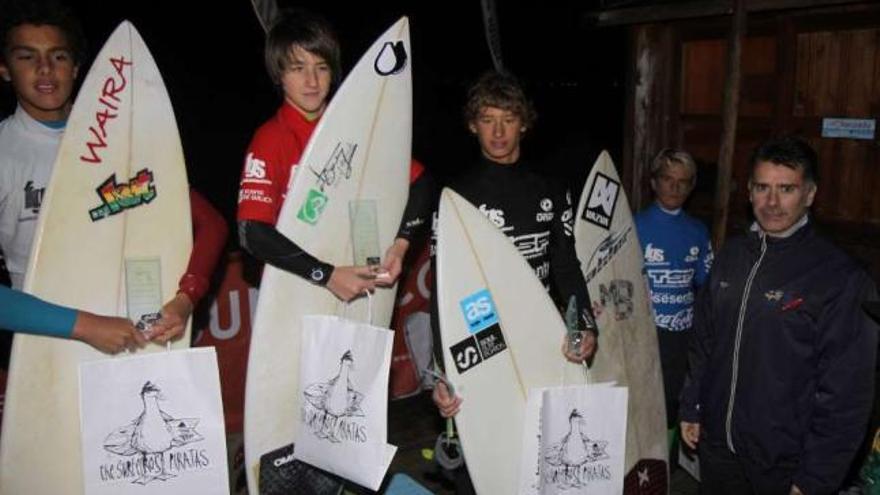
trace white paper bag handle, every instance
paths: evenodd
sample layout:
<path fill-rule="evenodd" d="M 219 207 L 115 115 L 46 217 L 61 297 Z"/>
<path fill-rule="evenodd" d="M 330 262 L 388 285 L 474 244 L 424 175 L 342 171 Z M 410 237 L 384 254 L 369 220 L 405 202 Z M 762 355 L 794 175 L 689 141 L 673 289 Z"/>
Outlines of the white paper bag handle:
<path fill-rule="evenodd" d="M 583 368 L 584 376 L 584 383 L 577 383 L 576 385 L 592 384 L 594 383 L 592 375 L 591 368 L 584 363 L 580 364 Z M 569 362 L 563 357 L 561 366 L 562 368 L 561 374 L 563 379 L 562 382 L 562 386 L 570 385 L 566 379 L 567 374 L 564 369 L 574 363 Z"/>
<path fill-rule="evenodd" d="M 367 309 L 367 323 L 371 326 L 373 323 L 373 317 L 372 308 L 373 304 L 372 297 L 372 293 L 368 290 L 363 291 L 366 295 L 368 300 Z M 346 302 L 343 304 L 342 315 L 343 318 L 347 318 L 347 311 L 351 304 L 350 302 Z"/>

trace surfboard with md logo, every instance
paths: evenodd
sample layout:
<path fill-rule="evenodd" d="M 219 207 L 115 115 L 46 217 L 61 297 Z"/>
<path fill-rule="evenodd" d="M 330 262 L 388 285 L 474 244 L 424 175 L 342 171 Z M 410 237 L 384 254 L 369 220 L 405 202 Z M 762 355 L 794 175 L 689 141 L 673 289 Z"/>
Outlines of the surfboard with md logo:
<path fill-rule="evenodd" d="M 620 386 L 629 387 L 625 466 L 624 494 L 666 493 L 668 485 L 668 454 L 665 406 L 656 332 L 647 284 L 644 278 L 642 252 L 624 189 L 609 154 L 603 151 L 593 166 L 580 199 L 575 220 L 575 246 L 587 283 L 600 333 L 598 350 L 591 368 L 592 379 L 598 382 L 614 381 Z"/>
<path fill-rule="evenodd" d="M 23 289 L 50 301 L 106 315 L 138 317 L 161 310 L 161 305 L 173 296 L 190 254 L 192 237 L 186 169 L 172 106 L 156 64 L 139 34 L 129 22 L 120 23 L 99 53 L 81 87 L 66 128 L 40 213 Z M 77 341 L 19 334 L 14 339 L 0 445 L 0 494 L 75 494 L 83 492 L 83 471 L 80 440 L 79 363 L 109 358 L 90 346 Z M 173 346 L 189 347 L 189 331 Z M 140 352 L 161 351 L 164 347 L 151 344 Z"/>
<path fill-rule="evenodd" d="M 366 52 L 334 95 L 294 171 L 276 226 L 279 231 L 318 258 L 339 266 L 378 262 L 395 238 L 407 199 L 411 150 L 411 96 L 410 49 L 408 20 L 404 17 L 391 26 Z M 285 470 L 293 469 L 291 451 L 300 421 L 299 376 L 302 317 L 309 314 L 342 315 L 345 310 L 347 318 L 365 320 L 368 314 L 365 297 L 355 301 L 348 308 L 327 289 L 267 264 L 263 273 L 250 346 L 246 384 L 244 426 L 246 472 L 250 493 L 290 493 L 290 488 L 267 486 L 274 481 L 284 485 Z M 373 325 L 388 327 L 396 290 L 379 288 L 373 298 Z"/>

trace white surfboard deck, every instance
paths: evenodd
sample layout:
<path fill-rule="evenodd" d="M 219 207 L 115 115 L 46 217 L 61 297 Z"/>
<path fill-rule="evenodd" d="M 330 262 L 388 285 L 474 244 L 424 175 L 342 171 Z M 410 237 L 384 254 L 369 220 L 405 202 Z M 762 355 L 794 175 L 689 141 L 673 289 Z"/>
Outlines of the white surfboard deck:
<path fill-rule="evenodd" d="M 446 188 L 441 195 L 437 234 L 437 290 L 439 319 L 446 374 L 463 400 L 461 409 L 455 419 L 467 467 L 478 494 L 518 493 L 523 429 L 529 388 L 586 384 L 586 377 L 581 368 L 565 361 L 560 350 L 566 327 L 553 302 L 532 269 L 510 240 L 476 208 L 452 190 Z M 572 376 L 567 373 L 573 368 L 580 371 Z"/>
<path fill-rule="evenodd" d="M 317 258 L 339 266 L 355 264 L 349 217 L 349 201 L 354 200 L 375 200 L 379 234 L 379 257 L 383 255 L 395 238 L 407 199 L 411 150 L 411 95 L 410 50 L 408 20 L 404 17 L 399 20 L 372 45 L 347 77 L 328 106 L 297 167 L 277 223 L 278 230 Z M 367 320 L 366 298 L 360 298 L 346 307 L 330 291 L 285 271 L 265 265 L 250 346 L 246 384 L 244 426 L 246 471 L 250 493 L 257 493 L 260 456 L 294 442 L 300 415 L 298 391 L 300 341 L 302 317 L 311 314 L 342 315 L 344 310 L 347 318 Z M 373 324 L 387 327 L 390 321 L 396 289 L 378 289 L 373 298 Z M 325 196 L 323 212 L 305 221 L 300 214 L 309 196 Z"/>
<path fill-rule="evenodd" d="M 158 275 L 161 295 L 142 300 L 162 299 L 155 311 L 175 294 L 179 278 L 185 269 L 191 249 L 192 236 L 185 162 L 171 103 L 158 70 L 141 37 L 130 23 L 122 22 L 107 41 L 85 79 L 69 119 L 42 207 L 24 286 L 26 291 L 50 301 L 106 315 L 127 316 L 126 260 L 143 260 L 160 270 L 146 275 Z M 78 341 L 17 334 L 13 346 L 0 445 L 0 491 L 4 494 L 75 494 L 83 491 L 80 436 L 78 364 L 110 357 Z M 135 185 L 125 198 L 111 192 L 103 199 L 97 191 L 115 175 L 116 185 Z M 173 346 L 188 347 L 190 338 L 188 330 Z M 141 352 L 162 351 L 164 347 L 151 344 Z"/>
<path fill-rule="evenodd" d="M 651 463 L 653 472 L 663 463 L 662 470 L 668 472 L 668 451 L 664 395 L 657 340 L 649 294 L 644 276 L 642 252 L 630 209 L 621 182 L 608 153 L 603 151 L 592 168 L 580 199 L 575 220 L 575 241 L 577 254 L 587 281 L 599 330 L 598 351 L 591 368 L 591 376 L 596 382 L 612 381 L 629 388 L 628 416 L 625 469 L 628 478 L 634 475 L 633 469 L 641 463 Z M 643 477 L 648 471 L 642 466 Z"/>

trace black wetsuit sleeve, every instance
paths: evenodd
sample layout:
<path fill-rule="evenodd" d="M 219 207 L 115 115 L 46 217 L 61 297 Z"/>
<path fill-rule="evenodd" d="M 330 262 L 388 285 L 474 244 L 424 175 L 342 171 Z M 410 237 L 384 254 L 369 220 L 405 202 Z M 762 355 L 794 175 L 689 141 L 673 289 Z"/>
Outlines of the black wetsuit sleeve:
<path fill-rule="evenodd" d="M 434 180 L 428 171 L 424 170 L 415 181 L 410 184 L 408 198 L 398 232 L 396 237 L 411 241 L 424 238 L 428 231 L 433 208 L 436 203 L 436 186 Z"/>
<path fill-rule="evenodd" d="M 598 332 L 592 310 L 592 306 L 586 283 L 575 251 L 573 231 L 574 220 L 573 209 L 569 193 L 560 187 L 557 191 L 554 202 L 555 208 L 555 213 L 551 228 L 550 251 L 551 274 L 557 291 L 565 305 L 573 295 L 577 303 L 577 309 L 580 316 L 580 328 Z"/>
<path fill-rule="evenodd" d="M 273 225 L 253 220 L 240 220 L 238 224 L 239 237 L 240 245 L 259 260 L 300 276 L 317 285 L 325 286 L 329 280 L 334 267 L 315 258 L 282 234 Z"/>

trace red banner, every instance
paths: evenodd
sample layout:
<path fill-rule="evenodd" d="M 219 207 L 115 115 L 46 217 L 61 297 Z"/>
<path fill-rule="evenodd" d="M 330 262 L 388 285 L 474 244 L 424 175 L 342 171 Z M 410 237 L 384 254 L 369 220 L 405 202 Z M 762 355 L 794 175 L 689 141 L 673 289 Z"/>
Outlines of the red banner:
<path fill-rule="evenodd" d="M 420 253 L 401 281 L 396 306 L 392 320 L 391 327 L 395 332 L 393 345 L 390 378 L 390 395 L 393 400 L 413 395 L 421 391 L 421 377 L 407 338 L 407 326 L 414 321 L 412 317 L 419 313 L 425 318 L 429 318 L 430 310 L 431 285 L 429 248 L 425 246 Z M 423 332 L 420 337 L 425 337 Z"/>
<path fill-rule="evenodd" d="M 207 326 L 199 330 L 194 346 L 215 346 L 217 354 L 219 367 L 226 427 L 228 433 L 242 432 L 243 426 L 244 392 L 252 318 L 256 309 L 258 290 L 246 282 L 242 275 L 242 254 L 238 252 L 231 252 L 228 257 L 228 261 L 223 279 L 214 299 L 210 306 L 210 316 Z"/>

